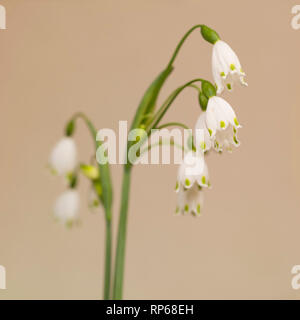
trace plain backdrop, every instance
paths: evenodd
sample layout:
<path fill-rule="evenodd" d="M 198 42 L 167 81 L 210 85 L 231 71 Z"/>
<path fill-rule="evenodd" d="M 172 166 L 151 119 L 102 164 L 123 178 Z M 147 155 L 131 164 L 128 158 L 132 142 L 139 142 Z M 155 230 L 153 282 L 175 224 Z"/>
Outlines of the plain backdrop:
<path fill-rule="evenodd" d="M 212 154 L 207 158 L 213 188 L 205 193 L 205 211 L 200 219 L 188 216 L 175 217 L 176 195 L 174 191 L 177 169 L 175 165 L 137 166 L 133 171 L 128 228 L 124 299 L 299 299 L 300 292 L 291 288 L 291 268 L 300 262 L 299 164 L 300 160 L 299 126 L 300 108 L 300 30 L 293 30 L 291 26 L 293 0 L 242 1 L 162 0 L 158 1 L 134 0 L 119 1 L 89 0 L 1 0 L 7 11 L 7 30 L 0 30 L 0 125 L 1 143 L 0 259 L 0 264 L 7 268 L 7 290 L 0 290 L 0 299 L 102 299 L 104 240 L 104 224 L 103 211 L 92 213 L 87 208 L 89 184 L 84 179 L 80 179 L 81 209 L 81 226 L 68 230 L 53 221 L 52 212 L 53 202 L 66 187 L 61 179 L 51 176 L 46 166 L 50 150 L 63 133 L 63 127 L 74 112 L 82 110 L 94 121 L 97 127 L 117 129 L 119 120 L 131 121 L 143 92 L 156 75 L 164 68 L 180 38 L 194 24 L 204 23 L 214 28 L 237 52 L 247 75 L 248 88 L 235 87 L 233 92 L 223 95 L 234 108 L 243 127 L 240 131 L 241 146 L 231 154 Z M 195 31 L 187 41 L 176 61 L 174 71 L 161 93 L 159 103 L 176 87 L 196 77 L 211 79 L 211 46 Z M 164 121 L 182 121 L 193 127 L 200 110 L 194 90 L 186 90 L 176 101 Z M 82 161 L 88 161 L 93 154 L 93 142 L 83 123 L 79 123 L 75 137 Z M 121 166 L 112 166 L 114 189 L 114 234 L 117 226 L 122 172 Z"/>

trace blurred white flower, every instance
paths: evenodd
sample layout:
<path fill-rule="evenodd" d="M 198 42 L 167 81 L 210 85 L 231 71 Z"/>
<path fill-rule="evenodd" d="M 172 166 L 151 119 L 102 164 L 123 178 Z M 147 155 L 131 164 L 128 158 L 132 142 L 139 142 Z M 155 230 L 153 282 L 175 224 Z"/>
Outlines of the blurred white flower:
<path fill-rule="evenodd" d="M 228 44 L 221 40 L 219 40 L 213 45 L 212 64 L 212 71 L 214 80 L 217 86 L 217 93 L 219 94 L 223 91 L 225 86 L 226 86 L 229 91 L 232 89 L 234 82 L 239 82 L 243 85 L 248 86 L 244 79 L 245 74 L 242 69 L 239 59 L 235 53 Z"/>
<path fill-rule="evenodd" d="M 71 224 L 77 220 L 78 220 L 79 209 L 79 205 L 80 201 L 78 191 L 74 189 L 69 189 L 60 195 L 57 199 L 54 206 L 54 215 L 57 220 L 64 224 L 69 225 L 73 225 Z"/>
<path fill-rule="evenodd" d="M 186 189 L 181 187 L 178 194 L 178 202 L 176 210 L 176 214 L 185 214 L 190 213 L 196 216 L 200 216 L 202 212 L 203 208 L 204 200 L 204 196 L 203 192 L 200 187 L 196 184 L 194 184 L 191 189 Z"/>
<path fill-rule="evenodd" d="M 177 180 L 176 185 L 176 190 L 178 193 L 181 187 L 188 189 L 192 188 L 194 184 L 203 187 L 209 187 L 209 179 L 208 170 L 207 166 L 205 162 L 203 153 L 199 152 L 189 151 L 185 156 L 182 163 L 179 168 Z"/>
<path fill-rule="evenodd" d="M 223 99 L 219 97 L 215 96 L 209 99 L 206 114 L 206 124 L 210 135 L 213 142 L 213 145 L 216 151 L 223 151 L 224 148 L 228 151 L 232 151 L 232 145 L 236 146 L 236 148 L 240 144 L 237 138 L 237 129 L 241 127 L 238 121 L 234 111 L 230 105 Z"/>
<path fill-rule="evenodd" d="M 74 139 L 70 137 L 63 137 L 55 146 L 52 151 L 50 158 L 49 165 L 50 163 L 51 168 L 55 174 L 62 175 L 71 173 L 75 168 L 77 164 L 77 151 Z"/>
<path fill-rule="evenodd" d="M 210 150 L 211 146 L 211 138 L 207 128 L 206 121 L 206 112 L 202 112 L 197 121 L 195 127 L 195 143 L 196 149 L 201 148 L 204 152 Z"/>

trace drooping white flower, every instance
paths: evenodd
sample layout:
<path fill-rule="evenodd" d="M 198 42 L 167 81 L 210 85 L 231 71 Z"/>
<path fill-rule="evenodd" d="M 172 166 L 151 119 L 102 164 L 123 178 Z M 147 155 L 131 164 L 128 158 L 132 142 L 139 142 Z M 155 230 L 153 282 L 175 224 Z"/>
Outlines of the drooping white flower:
<path fill-rule="evenodd" d="M 207 128 L 206 121 L 206 112 L 203 112 L 199 117 L 196 123 L 195 128 L 195 141 L 196 149 L 200 148 L 204 151 L 203 152 L 210 150 L 211 146 L 211 138 Z"/>
<path fill-rule="evenodd" d="M 242 69 L 239 59 L 235 53 L 227 43 L 219 39 L 213 46 L 212 61 L 212 71 L 214 80 L 217 86 L 217 93 L 219 94 L 223 91 L 225 86 L 226 86 L 229 91 L 232 89 L 234 82 L 239 82 L 243 85 L 248 86 L 244 79 L 245 75 L 244 71 Z"/>
<path fill-rule="evenodd" d="M 200 216 L 202 212 L 203 208 L 204 200 L 204 196 L 203 192 L 200 187 L 196 184 L 195 184 L 191 187 L 193 188 L 188 189 L 181 187 L 178 194 L 178 202 L 176 210 L 176 214 L 185 214 L 190 213 L 196 216 Z"/>
<path fill-rule="evenodd" d="M 206 116 L 206 124 L 210 135 L 213 142 L 213 145 L 216 151 L 223 151 L 224 148 L 228 151 L 232 151 L 232 145 L 236 146 L 236 148 L 240 144 L 237 138 L 237 129 L 241 127 L 238 121 L 234 111 L 230 105 L 225 100 L 220 97 L 214 96 L 209 99 L 207 107 Z"/>
<path fill-rule="evenodd" d="M 178 175 L 176 185 L 176 192 L 179 192 L 180 188 L 182 187 L 186 189 L 189 189 L 193 187 L 193 185 L 197 185 L 201 187 L 207 187 L 210 185 L 209 180 L 208 168 L 205 162 L 203 153 L 198 151 L 197 153 L 193 151 L 189 151 L 185 156 L 182 163 L 179 168 Z"/>
<path fill-rule="evenodd" d="M 72 172 L 75 168 L 77 163 L 77 151 L 74 139 L 70 137 L 64 137 L 55 145 L 50 156 L 50 164 L 51 168 L 56 174 L 61 175 L 67 174 Z"/>
<path fill-rule="evenodd" d="M 77 220 L 78 220 L 79 206 L 80 201 L 78 191 L 74 189 L 69 189 L 60 195 L 57 199 L 54 206 L 54 215 L 57 220 L 64 224 L 69 225 L 70 225 Z"/>

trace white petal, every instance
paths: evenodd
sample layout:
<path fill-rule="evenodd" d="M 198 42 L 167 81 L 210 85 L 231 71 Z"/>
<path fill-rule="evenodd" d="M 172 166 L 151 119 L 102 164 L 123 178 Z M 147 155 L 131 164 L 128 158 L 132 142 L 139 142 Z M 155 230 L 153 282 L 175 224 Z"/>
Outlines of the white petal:
<path fill-rule="evenodd" d="M 210 186 L 209 175 L 208 168 L 206 162 L 205 162 L 203 171 L 197 178 L 197 182 L 199 186 L 204 187 L 208 187 Z"/>
<path fill-rule="evenodd" d="M 202 177 L 204 169 L 205 169 L 205 163 L 204 159 L 203 154 L 202 152 L 195 152 L 191 151 L 186 154 L 182 163 L 179 168 L 178 173 L 178 177 L 177 181 L 178 181 L 180 185 L 188 189 L 192 187 L 197 180 L 201 177 Z M 179 186 L 177 184 L 177 191 Z"/>
<path fill-rule="evenodd" d="M 57 219 L 63 223 L 66 223 L 71 222 L 77 219 L 78 218 L 79 206 L 79 195 L 77 191 L 73 189 L 71 189 L 66 191 L 58 197 L 55 203 L 54 208 L 54 214 Z"/>
<path fill-rule="evenodd" d="M 226 42 L 222 41 L 221 42 L 223 52 L 223 56 L 224 60 L 229 67 L 229 69 L 230 73 L 234 73 L 238 72 L 239 73 L 241 69 L 241 65 L 239 60 L 236 54 L 232 49 Z M 232 66 L 236 67 L 233 70 Z"/>
<path fill-rule="evenodd" d="M 226 116 L 227 121 L 233 125 L 235 125 L 235 121 L 234 120 L 236 117 L 236 115 L 233 109 L 228 102 L 220 97 L 218 97 L 219 105 L 221 109 L 222 107 L 222 111 L 224 115 L 225 118 Z"/>
<path fill-rule="evenodd" d="M 213 45 L 212 64 L 212 71 L 214 80 L 217 86 L 217 93 L 220 94 L 226 86 L 229 91 L 231 91 L 233 87 L 233 82 L 238 82 L 243 85 L 247 86 L 247 84 L 244 80 L 245 73 L 242 70 L 240 62 L 236 54 L 228 44 L 221 40 L 219 40 Z"/>
<path fill-rule="evenodd" d="M 223 69 L 222 71 L 222 66 L 221 66 L 217 57 L 216 49 L 214 45 L 212 59 L 212 72 L 215 84 L 216 84 L 217 88 L 217 93 L 220 94 L 224 89 L 222 77 L 221 75 L 224 71 Z M 224 76 L 225 78 L 225 74 L 224 72 Z"/>
<path fill-rule="evenodd" d="M 53 149 L 53 150 L 50 157 L 50 165 L 55 172 L 59 175 L 61 175 L 66 174 L 71 172 L 75 169 L 77 162 L 77 151 L 75 143 L 72 137 L 64 137 L 57 143 Z"/>
<path fill-rule="evenodd" d="M 210 150 L 211 146 L 211 141 L 210 137 L 206 124 L 206 112 L 203 112 L 199 117 L 196 123 L 195 128 L 195 138 L 196 148 L 200 148 L 204 151 L 206 151 Z M 199 131 L 199 130 L 203 130 L 204 131 Z"/>
<path fill-rule="evenodd" d="M 207 112 L 209 115 L 213 120 L 211 120 L 207 118 L 212 124 L 213 122 L 215 126 L 215 130 L 226 129 L 229 123 L 226 112 L 224 110 L 222 105 L 224 100 L 219 97 L 215 96 L 211 98 L 210 98 L 208 103 Z M 209 128 L 209 124 L 207 122 L 207 124 Z"/>
<path fill-rule="evenodd" d="M 210 136 L 214 136 L 215 133 L 218 128 L 218 125 L 217 120 L 215 116 L 215 102 L 214 98 L 216 97 L 213 97 L 209 99 L 206 112 L 206 123 Z"/>
<path fill-rule="evenodd" d="M 236 129 L 232 126 L 231 125 L 224 131 L 218 131 L 215 138 L 215 142 L 214 146 L 215 150 L 219 152 L 225 150 L 231 152 L 232 150 L 232 146 L 239 147 L 240 143 L 237 138 Z"/>
<path fill-rule="evenodd" d="M 203 206 L 204 200 L 203 191 L 199 190 L 199 189 L 196 185 L 191 188 L 191 189 L 184 191 L 183 196 L 183 200 L 182 200 L 184 204 L 183 211 L 185 213 L 191 213 L 198 216 L 202 213 Z"/>

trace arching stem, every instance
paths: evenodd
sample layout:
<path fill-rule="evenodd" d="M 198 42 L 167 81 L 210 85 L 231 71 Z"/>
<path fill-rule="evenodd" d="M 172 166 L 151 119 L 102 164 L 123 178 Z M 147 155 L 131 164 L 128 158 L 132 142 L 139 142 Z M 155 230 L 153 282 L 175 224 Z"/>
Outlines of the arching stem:
<path fill-rule="evenodd" d="M 104 290 L 103 294 L 104 300 L 110 299 L 111 275 L 111 268 L 112 246 L 112 226 L 111 228 L 112 218 L 111 206 L 112 200 L 112 188 L 110 176 L 110 172 L 108 163 L 104 165 L 98 164 L 100 173 L 100 182 L 102 186 L 103 192 L 102 196 L 99 196 L 99 199 L 103 205 L 105 212 L 105 220 L 106 224 L 105 229 L 105 250 L 104 283 Z M 72 119 L 75 121 L 77 118 L 81 118 L 87 126 L 95 143 L 95 151 L 102 143 L 96 140 L 97 131 L 95 127 L 91 121 L 84 113 L 80 112 L 75 114 Z"/>

